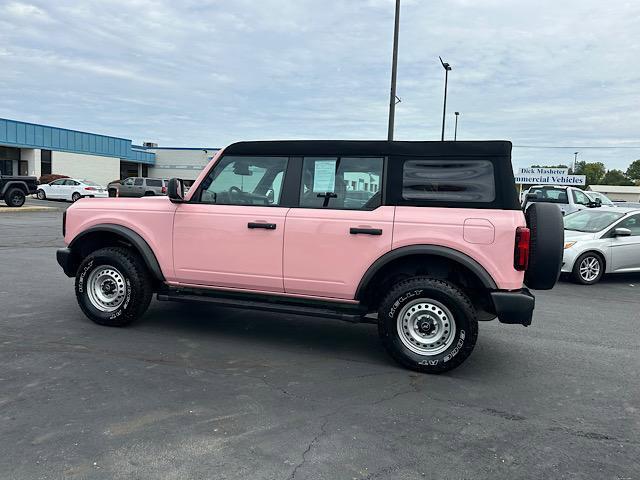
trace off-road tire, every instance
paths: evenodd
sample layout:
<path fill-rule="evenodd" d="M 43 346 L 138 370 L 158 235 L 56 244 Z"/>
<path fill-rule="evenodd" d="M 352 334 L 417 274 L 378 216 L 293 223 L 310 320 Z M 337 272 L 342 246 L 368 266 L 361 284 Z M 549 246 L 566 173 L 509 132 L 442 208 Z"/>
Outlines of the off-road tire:
<path fill-rule="evenodd" d="M 140 257 L 129 249 L 116 247 L 108 247 L 96 251 L 87 256 L 80 265 L 76 275 L 75 288 L 77 301 L 81 309 L 89 319 L 100 325 L 118 327 L 126 326 L 140 317 L 146 312 L 152 298 L 153 290 L 151 279 L 147 269 Z M 88 283 L 92 271 L 103 266 L 108 266 L 117 270 L 124 279 L 124 301 L 116 310 L 108 312 L 101 310 L 94 305 L 89 297 L 88 289 L 91 287 Z"/>
<path fill-rule="evenodd" d="M 425 373 L 441 373 L 452 370 L 464 362 L 472 352 L 477 340 L 478 328 L 476 310 L 467 296 L 456 286 L 446 281 L 422 276 L 400 281 L 393 286 L 380 305 L 378 313 L 378 327 L 380 339 L 389 355 L 402 365 L 410 369 Z M 398 330 L 398 318 L 404 308 L 416 300 L 424 299 L 427 305 L 429 300 L 444 306 L 451 313 L 456 329 L 452 342 L 446 350 L 434 354 L 424 355 L 414 352 L 405 345 Z"/>
<path fill-rule="evenodd" d="M 545 290 L 553 288 L 559 277 L 562 264 L 564 240 L 564 227 L 562 214 L 557 205 L 548 203 L 532 203 L 527 209 L 525 213 L 527 225 L 530 230 L 529 264 L 525 273 L 524 282 L 529 288 Z"/>
<path fill-rule="evenodd" d="M 572 281 L 578 284 L 585 285 L 592 285 L 599 282 L 602 278 L 604 274 L 605 268 L 605 264 L 603 258 L 598 254 L 594 252 L 586 252 L 578 257 L 575 262 L 572 270 L 571 277 Z M 590 280 L 584 279 L 580 272 L 580 267 L 582 263 L 586 258 L 591 258 L 595 259 L 598 263 L 599 267 L 599 271 L 596 277 Z"/>
<path fill-rule="evenodd" d="M 37 198 L 40 200 L 45 200 L 46 198 L 46 194 L 43 189 L 38 189 L 36 193 Z"/>
<path fill-rule="evenodd" d="M 24 192 L 21 188 L 14 187 L 8 189 L 4 196 L 4 200 L 7 206 L 11 207 L 16 208 L 23 206 L 25 202 L 26 198 Z"/>

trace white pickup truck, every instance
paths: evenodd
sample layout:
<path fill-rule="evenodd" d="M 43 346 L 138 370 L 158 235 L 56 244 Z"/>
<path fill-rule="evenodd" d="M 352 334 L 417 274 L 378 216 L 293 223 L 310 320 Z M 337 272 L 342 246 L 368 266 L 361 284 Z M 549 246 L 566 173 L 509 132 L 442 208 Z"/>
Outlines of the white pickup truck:
<path fill-rule="evenodd" d="M 569 186 L 541 185 L 534 185 L 525 193 L 523 203 L 523 211 L 527 209 L 531 203 L 539 202 L 552 203 L 557 204 L 564 215 L 587 208 L 600 207 L 603 202 L 599 197 L 591 198 L 588 193 L 576 187 Z"/>

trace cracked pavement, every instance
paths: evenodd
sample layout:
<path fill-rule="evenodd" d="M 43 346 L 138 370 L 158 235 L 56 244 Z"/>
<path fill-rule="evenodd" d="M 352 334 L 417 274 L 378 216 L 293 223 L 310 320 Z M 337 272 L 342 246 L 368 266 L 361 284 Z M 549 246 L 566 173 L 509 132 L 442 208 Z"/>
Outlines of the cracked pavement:
<path fill-rule="evenodd" d="M 145 318 L 127 329 L 97 327 L 83 316 L 74 299 L 73 280 L 65 277 L 55 262 L 55 249 L 62 244 L 59 212 L 0 215 L 0 479 L 116 478 L 317 479 L 553 479 L 557 478 L 640 479 L 640 328 L 640 275 L 610 278 L 591 288 L 562 282 L 553 291 L 537 293 L 537 309 L 531 328 L 489 322 L 480 324 L 478 345 L 469 359 L 453 373 L 429 377 L 400 368 L 384 354 L 374 325 L 353 325 L 330 320 L 154 301 Z"/>

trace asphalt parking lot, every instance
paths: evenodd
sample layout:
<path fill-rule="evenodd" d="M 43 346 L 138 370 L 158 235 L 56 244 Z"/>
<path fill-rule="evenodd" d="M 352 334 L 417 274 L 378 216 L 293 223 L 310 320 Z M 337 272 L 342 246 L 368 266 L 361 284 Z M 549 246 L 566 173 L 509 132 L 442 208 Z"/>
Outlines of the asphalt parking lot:
<path fill-rule="evenodd" d="M 481 323 L 478 345 L 466 363 L 451 373 L 438 376 L 421 375 L 400 368 L 384 354 L 374 325 L 352 325 L 329 320 L 154 301 L 143 320 L 126 329 L 99 328 L 84 317 L 74 300 L 73 279 L 66 278 L 55 261 L 55 249 L 61 245 L 61 210 L 67 204 L 59 204 L 58 211 L 0 216 L 0 479 L 98 478 L 337 479 L 557 479 L 640 479 L 640 275 L 608 278 L 596 286 L 584 287 L 563 282 L 550 292 L 538 292 L 535 320 L 530 328 L 493 323 Z"/>

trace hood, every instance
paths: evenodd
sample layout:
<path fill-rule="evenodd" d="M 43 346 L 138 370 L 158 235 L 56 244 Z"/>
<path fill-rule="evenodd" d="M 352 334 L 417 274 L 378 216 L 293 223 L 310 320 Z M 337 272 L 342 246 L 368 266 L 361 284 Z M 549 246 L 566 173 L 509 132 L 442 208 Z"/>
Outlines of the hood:
<path fill-rule="evenodd" d="M 598 233 L 581 232 L 569 230 L 565 230 L 564 233 L 565 241 L 582 241 L 595 239 Z"/>

